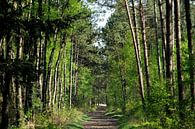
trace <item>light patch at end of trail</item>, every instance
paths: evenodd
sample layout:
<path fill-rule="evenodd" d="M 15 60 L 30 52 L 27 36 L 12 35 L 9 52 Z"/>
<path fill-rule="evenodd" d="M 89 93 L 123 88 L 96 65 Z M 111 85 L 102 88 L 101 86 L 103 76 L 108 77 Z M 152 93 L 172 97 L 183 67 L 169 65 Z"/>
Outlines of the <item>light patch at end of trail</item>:
<path fill-rule="evenodd" d="M 97 104 L 97 106 L 106 107 L 108 105 L 104 104 Z"/>

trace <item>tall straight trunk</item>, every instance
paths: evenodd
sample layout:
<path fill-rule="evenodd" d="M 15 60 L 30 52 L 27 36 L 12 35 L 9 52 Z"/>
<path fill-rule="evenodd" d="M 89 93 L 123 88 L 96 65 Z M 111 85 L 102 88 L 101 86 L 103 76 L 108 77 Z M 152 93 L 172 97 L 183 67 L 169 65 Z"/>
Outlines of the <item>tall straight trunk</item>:
<path fill-rule="evenodd" d="M 43 80 L 42 65 L 43 62 L 42 61 L 43 46 L 42 41 L 41 33 L 40 33 L 38 42 L 37 46 L 36 50 L 37 48 L 37 55 L 36 53 L 37 57 L 37 64 L 36 62 L 37 68 L 37 75 L 38 73 L 37 78 L 37 85 L 38 83 L 37 88 L 37 97 L 41 99 L 42 97 L 42 92 Z"/>
<path fill-rule="evenodd" d="M 131 1 L 132 5 L 132 14 L 133 20 L 132 20 L 134 28 L 136 29 L 134 29 L 135 33 L 135 36 L 138 50 L 138 52 L 140 60 L 140 65 L 141 63 L 141 54 L 140 43 L 139 36 L 139 32 L 137 24 L 138 21 L 136 17 L 136 12 L 134 0 Z"/>
<path fill-rule="evenodd" d="M 69 108 L 73 107 L 72 106 L 72 91 L 73 77 L 73 64 L 72 66 L 73 58 L 73 40 L 71 44 L 70 55 L 70 61 L 69 74 Z"/>
<path fill-rule="evenodd" d="M 52 69 L 52 65 L 54 58 L 53 59 L 56 48 L 57 36 L 57 31 L 58 31 L 56 28 L 55 33 L 53 38 L 54 40 L 54 46 L 51 51 L 49 58 L 49 60 L 47 68 L 47 74 L 46 83 L 46 87 L 48 87 L 48 97 L 49 99 L 48 106 L 51 107 L 52 95 L 52 74 L 53 76 L 52 72 L 53 74 Z"/>
<path fill-rule="evenodd" d="M 11 72 L 10 70 L 7 70 L 4 74 L 3 78 L 4 82 L 2 88 L 2 100 L 3 98 L 1 113 L 1 123 L 0 128 L 3 129 L 7 129 L 9 124 L 9 115 L 8 117 L 9 111 L 8 112 L 9 102 L 9 94 L 11 79 L 12 79 Z M 5 49 L 6 53 L 5 51 L 5 60 L 8 60 L 6 61 L 11 62 L 10 55 L 10 48 L 11 50 L 9 43 L 10 45 L 9 39 L 10 41 L 10 37 L 8 33 L 5 41 L 5 47 L 6 45 Z"/>
<path fill-rule="evenodd" d="M 48 93 L 49 97 L 48 95 L 49 99 L 48 106 L 50 109 L 52 105 L 52 88 L 53 90 L 52 85 L 52 80 L 53 70 L 51 69 L 49 77 L 49 79 L 48 84 L 49 82 L 48 87 Z"/>
<path fill-rule="evenodd" d="M 47 95 L 46 97 L 47 89 L 47 77 L 46 72 L 47 68 L 46 70 L 46 63 L 47 65 L 46 60 L 47 46 L 48 38 L 49 40 L 49 35 L 48 30 L 45 35 L 45 40 L 43 44 L 43 71 L 42 69 L 43 73 L 43 79 L 42 94 L 42 100 L 43 110 L 47 109 L 46 108 L 46 103 L 47 97 L 46 99 Z"/>
<path fill-rule="evenodd" d="M 145 22 L 144 9 L 142 3 L 142 1 L 140 0 L 139 6 L 140 12 L 141 26 L 142 40 L 144 51 L 144 56 L 145 72 L 146 79 L 147 89 L 147 97 L 149 98 L 151 94 L 151 88 L 150 79 L 149 70 L 148 55 L 147 39 L 146 38 L 146 27 Z"/>
<path fill-rule="evenodd" d="M 178 0 L 174 0 L 174 8 L 175 20 L 174 18 L 175 24 L 175 30 L 176 42 L 176 46 L 177 62 L 177 76 L 178 86 L 179 92 L 178 90 L 179 95 L 179 99 L 180 115 L 181 119 L 183 119 L 184 115 L 183 117 L 183 110 L 184 90 L 183 79 L 182 74 L 182 66 L 181 45 L 181 29 L 180 12 L 180 1 Z"/>
<path fill-rule="evenodd" d="M 8 111 L 9 113 L 8 109 L 9 103 L 9 91 L 11 79 L 11 76 L 8 70 L 6 74 L 5 72 L 4 82 L 5 82 L 3 87 L 3 91 L 2 95 L 3 99 L 1 113 L 1 123 L 0 128 L 3 129 L 7 129 L 9 124 Z"/>
<path fill-rule="evenodd" d="M 172 57 L 174 57 L 174 53 L 175 49 L 174 51 L 175 47 L 175 26 L 174 22 L 175 16 L 174 11 L 175 5 L 174 0 L 172 0 L 172 11 L 171 9 L 172 13 L 171 20 L 172 20 L 171 25 L 172 27 L 171 28 L 172 34 L 171 32 L 172 36 L 171 34 L 172 49 L 173 54 Z M 172 69 L 171 67 L 172 71 L 172 95 L 175 96 L 175 84 L 174 86 L 175 82 L 175 77 L 176 79 L 175 75 L 176 77 L 175 73 L 176 74 L 175 72 L 176 68 L 175 63 L 173 58 L 172 60 L 172 64 L 171 62 L 172 65 Z"/>
<path fill-rule="evenodd" d="M 140 56 L 138 51 L 139 51 L 137 46 L 137 42 L 135 41 L 137 41 L 134 28 L 133 23 L 131 17 L 130 9 L 129 8 L 128 1 L 126 0 L 124 0 L 127 13 L 128 18 L 129 22 L 128 20 L 130 28 L 133 40 L 133 42 L 135 53 L 137 65 L 138 74 L 139 78 L 139 85 L 141 98 L 143 106 L 144 109 L 145 104 L 144 89 L 143 77 L 142 68 L 140 62 Z"/>
<path fill-rule="evenodd" d="M 63 51 L 63 46 L 65 45 L 61 45 L 60 51 L 59 51 L 57 60 L 55 65 L 54 78 L 54 85 L 53 98 L 52 103 L 54 107 L 57 98 L 57 94 L 58 82 L 59 66 L 61 60 L 61 56 Z"/>
<path fill-rule="evenodd" d="M 66 98 L 67 87 L 66 84 L 66 76 L 67 78 L 66 73 L 67 75 L 66 70 L 67 69 L 66 66 L 67 68 L 66 61 L 67 61 L 66 58 L 66 48 L 65 46 L 64 55 L 64 63 L 63 70 L 64 76 L 63 74 L 64 84 L 63 82 L 64 90 L 64 95 L 63 98 L 64 98 L 63 102 L 65 106 Z"/>
<path fill-rule="evenodd" d="M 22 87 L 20 83 L 19 82 L 19 75 L 17 75 L 15 79 L 15 83 L 16 95 L 16 112 L 17 110 L 16 114 L 16 118 L 17 126 L 20 127 L 21 127 L 23 123 L 23 119 L 24 115 L 23 110 L 22 95 Z M 23 56 L 23 39 L 21 35 L 20 36 L 18 39 L 17 51 L 16 56 L 16 61 L 21 61 Z"/>
<path fill-rule="evenodd" d="M 58 80 L 60 73 L 60 63 L 62 58 L 62 54 L 65 46 L 66 46 L 66 40 L 65 42 L 66 36 L 65 34 L 60 34 L 62 35 L 60 40 L 61 44 L 60 43 L 61 47 L 60 45 L 60 51 L 58 53 L 58 57 L 55 65 L 54 78 L 54 86 L 53 97 L 52 104 L 53 102 L 53 106 L 58 98 L 56 97 L 58 96 L 57 93 L 58 89 L 57 89 L 59 85 L 58 86 L 59 78 Z"/>
<path fill-rule="evenodd" d="M 59 86 L 58 91 L 58 97 L 56 98 L 57 102 L 58 109 L 60 109 L 61 105 L 62 89 L 62 71 L 61 73 L 62 67 L 61 68 L 62 64 L 60 62 L 59 68 L 58 79 L 57 77 L 58 81 L 58 88 Z M 62 58 L 63 60 L 63 57 Z"/>
<path fill-rule="evenodd" d="M 79 50 L 77 42 L 75 45 L 75 70 L 74 79 L 75 77 L 74 84 L 74 94 L 75 104 L 76 104 L 78 100 L 77 101 L 78 97 L 78 70 L 79 56 Z"/>
<path fill-rule="evenodd" d="M 162 0 L 158 0 L 159 9 L 160 19 L 161 28 L 162 42 L 162 68 L 163 76 L 165 79 L 166 73 L 165 61 L 166 49 L 166 41 L 165 28 L 165 24 L 163 16 L 163 10 L 162 3 L 163 5 Z"/>
<path fill-rule="evenodd" d="M 193 66 L 195 61 L 194 48 L 193 42 L 192 39 L 192 24 L 191 20 L 190 7 L 190 0 L 184 0 L 185 11 L 186 15 L 187 33 L 188 42 L 188 46 L 189 60 L 189 70 L 190 80 L 191 96 L 191 109 L 194 110 L 195 108 L 195 76 L 194 78 L 195 74 L 195 67 Z"/>
<path fill-rule="evenodd" d="M 32 43 L 33 45 L 33 47 L 32 48 L 28 48 L 29 47 L 28 45 L 23 47 L 27 47 L 26 53 L 29 57 L 28 61 L 32 63 L 32 65 L 35 61 L 37 65 L 38 63 L 37 64 L 38 60 L 38 51 L 37 38 L 35 38 L 33 34 L 34 30 L 33 29 L 35 28 L 31 28 L 29 32 L 30 36 L 29 34 L 29 39 L 27 41 L 28 43 Z M 31 76 L 27 75 L 26 75 L 23 80 L 28 84 L 25 88 L 25 113 L 27 113 L 32 107 L 32 105 L 33 101 L 32 103 L 33 87 L 32 80 Z M 36 73 L 36 80 L 38 80 L 38 75 L 36 70 L 38 70 L 37 66 L 35 71 Z M 38 82 L 37 83 L 38 85 Z"/>
<path fill-rule="evenodd" d="M 172 11 L 172 0 L 166 0 L 166 76 L 167 86 L 168 90 L 172 97 L 173 93 L 173 81 L 172 83 L 173 78 L 172 67 L 173 69 L 172 65 L 173 55 L 173 42 L 171 41 L 172 37 L 171 30 L 172 26 L 171 21 L 172 23 L 171 19 Z"/>
<path fill-rule="evenodd" d="M 158 68 L 158 74 L 160 80 L 161 78 L 162 73 L 161 68 L 161 61 L 160 50 L 158 38 L 159 34 L 158 36 L 158 25 L 157 10 L 157 0 L 154 0 L 154 16 L 155 30 L 155 35 L 156 49 L 157 51 L 156 56 Z"/>
<path fill-rule="evenodd" d="M 2 94 L 2 99 L 3 99 L 2 103 L 1 116 L 1 121 L 0 128 L 3 129 L 7 129 L 9 124 L 8 112 L 9 100 L 9 94 L 10 84 L 12 77 L 10 71 L 7 71 L 1 75 L 2 81 L 3 79 L 2 84 L 1 90 Z M 0 14 L 4 16 L 0 19 L 0 23 L 1 25 L 4 19 L 4 17 L 6 17 L 8 13 L 7 14 L 9 6 L 7 0 L 1 0 L 0 3 Z M 5 51 L 5 57 L 4 59 L 9 62 L 10 62 L 9 51 L 10 53 L 10 42 L 9 44 L 10 36 L 10 32 L 8 31 L 6 35 L 6 40 L 4 41 L 6 42 L 2 41 L 3 42 L 5 43 L 5 47 L 4 51 Z M 3 36 L 3 35 L 0 34 L 0 41 Z M 0 26 L 0 30 L 1 28 L 5 29 L 4 28 L 3 26 Z M 3 52 L 2 51 L 2 55 L 4 55 Z"/>

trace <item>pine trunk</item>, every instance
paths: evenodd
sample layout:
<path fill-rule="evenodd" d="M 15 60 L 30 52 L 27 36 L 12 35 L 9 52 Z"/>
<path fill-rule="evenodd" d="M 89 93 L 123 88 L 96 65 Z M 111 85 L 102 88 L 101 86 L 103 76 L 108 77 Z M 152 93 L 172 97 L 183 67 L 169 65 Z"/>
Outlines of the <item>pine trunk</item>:
<path fill-rule="evenodd" d="M 158 68 L 158 74 L 160 81 L 162 76 L 160 75 L 162 74 L 161 67 L 161 61 L 160 50 L 158 38 L 159 37 L 158 32 L 158 28 L 159 30 L 158 25 L 157 10 L 157 0 L 154 0 L 154 16 L 155 30 L 155 37 L 156 47 L 157 51 L 156 56 Z"/>
<path fill-rule="evenodd" d="M 183 105 L 184 95 L 184 87 L 183 83 L 182 70 L 182 66 L 181 45 L 181 30 L 180 13 L 180 1 L 178 0 L 174 0 L 174 8 L 175 20 L 174 18 L 175 22 L 175 30 L 176 42 L 176 46 L 177 62 L 177 76 L 178 86 L 179 92 L 178 90 L 179 97 L 179 101 L 180 113 L 180 117 L 182 120 L 184 116 L 183 112 L 183 108 L 184 104 Z"/>
<path fill-rule="evenodd" d="M 144 10 L 141 0 L 140 1 L 140 6 L 139 4 L 140 8 L 139 6 L 140 11 L 141 27 L 142 39 L 144 55 L 145 72 L 146 79 L 147 89 L 147 97 L 149 98 L 151 94 L 151 88 L 150 79 L 149 70 L 148 55 L 147 39 L 146 38 L 146 28 L 145 21 Z"/>
<path fill-rule="evenodd" d="M 190 10 L 190 0 L 184 0 L 185 11 L 186 15 L 187 33 L 188 42 L 188 46 L 189 60 L 189 70 L 190 80 L 191 96 L 191 109 L 194 110 L 195 108 L 195 76 L 194 78 L 195 74 L 195 69 L 194 65 L 195 59 L 194 51 L 194 47 L 192 39 L 192 24 Z"/>
<path fill-rule="evenodd" d="M 170 0 L 166 0 L 166 75 L 167 87 L 169 92 L 172 97 L 173 95 L 173 81 L 172 83 L 173 77 L 173 72 L 172 68 L 173 68 L 172 64 L 173 60 L 172 62 L 173 58 L 173 42 L 171 41 L 172 37 L 171 30 L 172 26 L 171 21 L 172 23 L 171 19 L 172 11 L 172 1 Z"/>
<path fill-rule="evenodd" d="M 163 10 L 162 3 L 163 5 L 162 0 L 158 0 L 159 10 L 160 18 L 161 28 L 162 42 L 162 68 L 163 72 L 162 70 L 164 79 L 166 76 L 166 69 L 165 65 L 166 61 L 165 57 L 166 53 L 166 41 L 165 28 L 165 24 L 163 16 Z"/>
<path fill-rule="evenodd" d="M 128 18 L 129 22 L 128 20 L 130 28 L 133 40 L 133 42 L 135 53 L 137 65 L 138 74 L 139 78 L 139 85 L 141 98 L 143 106 L 143 108 L 145 107 L 145 103 L 144 90 L 143 76 L 142 69 L 140 62 L 140 58 L 139 51 L 137 46 L 137 42 L 135 41 L 137 41 L 134 28 L 133 23 L 132 21 L 129 7 L 128 2 L 127 0 L 124 0 L 127 13 Z"/>

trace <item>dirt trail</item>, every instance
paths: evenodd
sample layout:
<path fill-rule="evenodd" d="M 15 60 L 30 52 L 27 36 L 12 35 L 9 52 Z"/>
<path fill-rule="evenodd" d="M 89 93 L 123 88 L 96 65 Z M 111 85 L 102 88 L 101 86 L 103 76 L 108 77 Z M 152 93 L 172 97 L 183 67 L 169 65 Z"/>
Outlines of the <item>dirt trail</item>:
<path fill-rule="evenodd" d="M 91 117 L 91 120 L 85 123 L 84 125 L 84 129 L 118 129 L 117 119 L 115 119 L 105 115 L 106 111 L 105 112 L 106 108 L 105 110 L 106 107 L 105 107 L 99 106 L 101 107 L 98 107 L 96 111 L 88 113 L 89 117 Z"/>

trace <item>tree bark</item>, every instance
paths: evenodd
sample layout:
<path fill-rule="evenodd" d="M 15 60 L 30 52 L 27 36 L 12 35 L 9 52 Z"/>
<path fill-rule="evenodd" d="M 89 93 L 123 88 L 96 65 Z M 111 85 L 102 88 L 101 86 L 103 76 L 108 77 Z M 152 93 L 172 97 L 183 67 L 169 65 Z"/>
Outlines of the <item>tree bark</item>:
<path fill-rule="evenodd" d="M 175 26 L 176 46 L 177 62 L 177 74 L 178 88 L 179 100 L 180 114 L 180 118 L 182 119 L 184 118 L 183 109 L 184 103 L 183 105 L 184 95 L 184 87 L 183 83 L 182 70 L 182 64 L 181 47 L 181 29 L 180 12 L 180 1 L 178 0 L 174 0 L 174 11 L 175 17 L 174 22 L 175 20 Z"/>
<path fill-rule="evenodd" d="M 162 0 L 158 0 L 159 9 L 160 19 L 161 28 L 162 42 L 162 69 L 164 79 L 166 76 L 166 66 L 165 68 L 166 63 L 165 59 L 166 51 L 166 41 L 165 28 L 165 24 L 163 16 L 163 15 Z"/>
<path fill-rule="evenodd" d="M 73 40 L 74 37 L 72 37 L 72 39 L 70 40 L 72 40 L 71 44 L 70 55 L 70 61 L 69 74 L 69 108 L 72 108 L 72 95 L 73 91 L 72 93 L 73 78 L 73 64 L 72 66 L 73 58 L 73 44 L 74 40 L 73 42 L 74 38 Z"/>
<path fill-rule="evenodd" d="M 131 17 L 130 11 L 129 7 L 128 2 L 127 0 L 124 0 L 127 13 L 129 25 L 131 32 L 133 40 L 134 47 L 136 59 L 137 64 L 137 68 L 138 72 L 137 70 L 139 77 L 139 85 L 141 98 L 143 106 L 143 108 L 145 107 L 145 103 L 144 90 L 143 77 L 142 70 L 140 62 L 140 56 L 138 51 L 139 51 L 137 46 L 137 42 L 136 42 L 137 40 L 135 34 L 135 32 L 133 24 Z"/>
<path fill-rule="evenodd" d="M 195 108 L 195 76 L 194 78 L 195 74 L 195 70 L 194 61 L 195 63 L 194 47 L 192 39 L 192 24 L 191 20 L 190 7 L 190 0 L 184 0 L 185 11 L 186 15 L 187 33 L 188 42 L 188 46 L 189 60 L 189 70 L 190 80 L 191 96 L 191 109 L 194 110 Z"/>
<path fill-rule="evenodd" d="M 144 56 L 145 72 L 146 79 L 147 89 L 147 97 L 149 98 L 151 94 L 151 90 L 150 77 L 149 70 L 148 55 L 148 49 L 147 45 L 146 32 L 145 18 L 144 14 L 144 10 L 141 0 L 140 1 L 139 6 L 140 12 L 141 26 L 142 40 L 144 52 Z"/>
<path fill-rule="evenodd" d="M 22 96 L 22 88 L 20 83 L 19 82 L 19 78 L 20 78 L 18 74 L 17 73 L 15 80 L 16 97 L 16 112 L 17 110 L 16 115 L 16 117 L 17 127 L 21 127 L 24 121 L 23 122 L 24 117 L 23 119 L 24 115 L 23 109 Z M 23 53 L 23 39 L 21 33 L 19 32 L 20 33 L 20 37 L 18 39 L 17 51 L 16 56 L 16 60 L 19 64 L 19 61 L 22 61 Z"/>
<path fill-rule="evenodd" d="M 160 81 L 162 76 L 160 75 L 162 75 L 161 66 L 161 61 L 160 50 L 158 38 L 159 37 L 158 32 L 158 25 L 157 10 L 157 0 L 154 0 L 154 16 L 155 30 L 155 37 L 156 47 L 157 51 L 156 56 L 158 68 L 158 74 Z"/>
<path fill-rule="evenodd" d="M 56 48 L 57 35 L 57 31 L 58 31 L 56 28 L 55 33 L 53 38 L 54 40 L 54 46 L 51 51 L 49 58 L 48 66 L 46 67 L 48 67 L 47 70 L 47 71 L 46 85 L 48 85 L 45 87 L 48 87 L 48 93 L 49 97 L 48 95 L 49 100 L 48 105 L 49 109 L 51 106 L 52 101 L 51 103 L 52 99 L 52 78 L 53 72 L 52 67 L 53 59 Z"/>
<path fill-rule="evenodd" d="M 173 95 L 173 81 L 172 83 L 173 78 L 172 61 L 173 63 L 172 59 L 173 61 L 173 42 L 171 41 L 172 37 L 171 31 L 172 23 L 171 25 L 172 20 L 171 22 L 172 8 L 172 0 L 166 0 L 166 75 L 167 87 L 169 92 L 172 97 Z"/>
<path fill-rule="evenodd" d="M 45 40 L 43 44 L 43 79 L 42 94 L 42 102 L 43 108 L 42 106 L 43 109 L 41 110 L 45 110 L 46 108 L 47 100 L 46 96 L 47 97 L 46 95 L 47 91 L 47 77 L 46 72 L 47 74 L 46 69 L 47 71 L 46 66 L 47 62 L 46 61 L 47 48 L 47 44 L 49 37 L 49 35 L 48 30 L 45 35 Z"/>
<path fill-rule="evenodd" d="M 12 77 L 11 73 L 12 71 L 8 69 L 5 73 L 3 77 L 4 78 L 4 82 L 2 88 L 2 95 L 3 99 L 1 113 L 1 123 L 0 128 L 3 129 L 7 129 L 9 124 L 9 119 L 8 115 L 9 113 L 8 109 L 9 105 L 9 95 L 10 85 Z M 6 46 L 6 51 L 5 60 L 9 61 L 7 62 L 9 63 L 11 62 L 10 55 L 10 45 L 9 45 L 10 43 L 9 42 L 10 38 L 9 33 L 6 38 L 6 42 L 5 40 Z"/>

